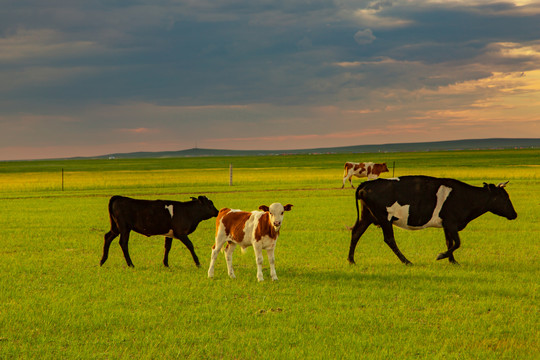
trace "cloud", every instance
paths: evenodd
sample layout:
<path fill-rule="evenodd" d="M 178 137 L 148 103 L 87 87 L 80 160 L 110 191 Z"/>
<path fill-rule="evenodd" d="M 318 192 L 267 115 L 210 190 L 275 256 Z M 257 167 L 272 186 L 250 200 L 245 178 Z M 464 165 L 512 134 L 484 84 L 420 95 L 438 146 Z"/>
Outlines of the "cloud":
<path fill-rule="evenodd" d="M 464 137 L 472 133 L 539 136 L 538 127 L 526 132 L 523 125 L 508 129 L 500 119 L 508 118 L 522 125 L 537 117 L 540 62 L 540 3 L 533 1 L 496 1 L 366 0 L 261 2 L 215 0 L 154 2 L 145 0 L 123 4 L 116 2 L 90 2 L 59 0 L 52 3 L 33 0 L 6 3 L 0 13 L 0 144 L 13 150 L 21 144 L 51 146 L 64 140 L 66 146 L 91 146 L 89 137 L 96 148 L 118 150 L 121 143 L 130 151 L 168 147 L 192 147 L 196 139 L 201 146 L 206 138 L 222 145 L 270 146 L 280 138 L 302 147 L 395 141 L 447 137 Z M 422 127 L 429 131 L 420 137 Z M 474 127 L 467 128 L 467 118 Z"/>
<path fill-rule="evenodd" d="M 157 134 L 163 132 L 159 129 L 155 129 L 141 127 L 139 128 L 119 129 L 116 131 L 123 133 L 143 135 L 152 134 Z"/>
<path fill-rule="evenodd" d="M 79 57 L 86 56 L 100 50 L 94 41 L 74 40 L 69 40 L 64 37 L 62 33 L 52 29 L 30 29 L 18 28 L 15 33 L 0 39 L 0 46 L 3 50 L 0 54 L 0 63 L 27 62 L 35 63 L 37 59 L 41 62 L 53 59 L 66 59 L 66 57 Z"/>
<path fill-rule="evenodd" d="M 362 26 L 378 29 L 383 29 L 400 28 L 412 24 L 411 20 L 396 18 L 398 17 L 383 16 L 379 15 L 379 11 L 372 9 L 359 9 L 354 12 L 354 17 L 358 23 Z"/>
<path fill-rule="evenodd" d="M 357 32 L 354 36 L 354 40 L 360 45 L 362 45 L 371 44 L 376 38 L 373 34 L 371 30 L 372 29 L 364 29 L 366 30 L 361 30 Z"/>

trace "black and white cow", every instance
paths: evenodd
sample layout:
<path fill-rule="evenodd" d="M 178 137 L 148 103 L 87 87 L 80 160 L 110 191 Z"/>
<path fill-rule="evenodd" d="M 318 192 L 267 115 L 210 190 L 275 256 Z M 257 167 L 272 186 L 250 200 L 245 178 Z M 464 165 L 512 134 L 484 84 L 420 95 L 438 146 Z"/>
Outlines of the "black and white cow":
<path fill-rule="evenodd" d="M 356 189 L 357 220 L 353 228 L 348 259 L 349 263 L 354 264 L 354 252 L 359 239 L 372 223 L 382 228 L 384 240 L 403 263 L 411 264 L 409 260 L 400 252 L 394 239 L 393 225 L 406 229 L 412 230 L 423 229 L 429 227 L 443 228 L 446 237 L 447 251 L 439 254 L 437 260 L 448 258 L 451 263 L 457 263 L 452 253 L 461 246 L 458 232 L 464 229 L 469 222 L 488 211 L 511 220 L 516 218 L 517 214 L 504 187 L 508 182 L 497 185 L 484 183 L 484 187 L 475 187 L 454 179 L 427 177 L 429 176 L 404 176 L 399 178 L 387 179 L 379 179 L 363 183 Z M 361 218 L 359 214 L 358 199 L 362 206 Z"/>
<path fill-rule="evenodd" d="M 103 255 L 99 265 L 103 265 L 107 259 L 111 242 L 119 235 L 121 248 L 128 266 L 134 267 L 128 249 L 129 234 L 131 230 L 146 236 L 161 235 L 165 236 L 165 252 L 163 264 L 168 267 L 168 255 L 172 245 L 172 238 L 179 239 L 190 251 L 196 265 L 200 266 L 199 260 L 194 250 L 193 244 L 188 237 L 197 227 L 200 222 L 217 216 L 219 211 L 215 207 L 212 201 L 205 196 L 193 197 L 191 201 L 183 202 L 164 200 L 142 200 L 119 196 L 113 196 L 109 202 L 109 211 L 111 227 L 110 231 L 105 234 L 104 241 Z"/>

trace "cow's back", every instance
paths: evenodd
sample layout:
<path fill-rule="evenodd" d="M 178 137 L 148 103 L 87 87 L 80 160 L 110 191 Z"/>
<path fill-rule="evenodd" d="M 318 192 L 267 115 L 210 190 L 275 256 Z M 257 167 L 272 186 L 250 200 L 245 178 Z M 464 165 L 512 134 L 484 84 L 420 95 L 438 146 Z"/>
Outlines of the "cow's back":
<path fill-rule="evenodd" d="M 156 228 L 164 228 L 166 232 L 171 229 L 171 222 L 173 215 L 172 210 L 174 202 L 170 202 L 159 200 L 144 200 L 118 196 L 111 200 L 110 207 L 110 212 L 111 216 L 120 227 L 126 226 L 140 233 L 147 235 L 149 229 Z"/>
<path fill-rule="evenodd" d="M 357 195 L 359 199 L 371 202 L 382 201 L 386 206 L 389 201 L 408 202 L 412 198 L 421 198 L 430 194 L 435 194 L 441 185 L 449 186 L 447 179 L 443 179 L 418 175 L 420 176 L 403 176 L 398 178 L 382 179 L 381 178 L 367 182 L 362 183 L 357 190 Z"/>
<path fill-rule="evenodd" d="M 255 225 L 258 219 L 264 213 L 260 211 L 255 211 L 249 212 L 225 208 L 220 210 L 216 222 L 216 230 L 218 234 L 222 234 L 238 243 L 250 242 L 255 230 Z"/>

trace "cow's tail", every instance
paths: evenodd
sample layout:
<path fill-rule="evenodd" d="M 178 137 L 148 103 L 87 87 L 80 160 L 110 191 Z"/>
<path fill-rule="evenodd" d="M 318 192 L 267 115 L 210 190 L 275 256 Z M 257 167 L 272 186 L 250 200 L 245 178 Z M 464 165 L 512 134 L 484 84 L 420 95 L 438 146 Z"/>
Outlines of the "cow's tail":
<path fill-rule="evenodd" d="M 343 178 L 347 177 L 349 170 L 347 166 L 347 163 L 346 165 L 345 163 L 344 168 Z"/>
<path fill-rule="evenodd" d="M 356 207 L 357 217 L 355 224 L 355 225 L 359 222 L 360 218 L 360 216 L 359 199 L 362 199 L 364 192 L 363 188 L 367 182 L 362 182 L 357 188 L 355 192 L 355 203 Z M 351 231 L 354 228 L 350 228 Z"/>
<path fill-rule="evenodd" d="M 356 222 L 358 222 L 360 217 L 359 206 L 358 202 L 359 198 L 359 192 L 362 186 L 361 185 L 357 187 L 355 194 L 355 201 L 357 216 Z"/>
<path fill-rule="evenodd" d="M 108 208 L 109 212 L 109 216 L 111 227 L 111 231 L 116 232 L 114 233 L 119 233 L 118 225 L 117 224 L 115 219 L 113 215 L 113 209 L 112 207 L 114 202 L 120 198 L 121 198 L 121 196 L 115 195 L 109 200 Z"/>

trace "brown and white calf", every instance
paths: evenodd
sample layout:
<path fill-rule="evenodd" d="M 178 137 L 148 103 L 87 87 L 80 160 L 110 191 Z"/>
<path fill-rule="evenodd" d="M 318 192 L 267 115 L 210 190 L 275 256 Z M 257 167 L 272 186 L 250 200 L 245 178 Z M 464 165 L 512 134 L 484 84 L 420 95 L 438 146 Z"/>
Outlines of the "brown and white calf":
<path fill-rule="evenodd" d="M 352 177 L 355 176 L 360 178 L 363 177 L 367 177 L 368 180 L 372 180 L 378 178 L 382 172 L 389 172 L 388 168 L 386 163 L 379 164 L 379 163 L 368 162 L 356 163 L 350 162 L 346 162 L 344 166 L 343 183 L 342 188 L 344 188 L 347 179 L 352 187 L 355 188 L 352 184 Z"/>
<path fill-rule="evenodd" d="M 259 207 L 260 211 L 253 211 L 249 212 L 224 208 L 219 211 L 216 222 L 216 232 L 208 274 L 209 279 L 214 276 L 214 266 L 218 255 L 224 244 L 228 243 L 224 250 L 229 276 L 235 278 L 232 262 L 232 255 L 234 250 L 237 245 L 241 246 L 243 250 L 249 246 L 253 246 L 256 258 L 257 268 L 257 277 L 258 281 L 264 281 L 262 269 L 263 259 L 262 250 L 266 249 L 270 268 L 270 273 L 273 281 L 278 279 L 275 269 L 274 258 L 274 251 L 282 223 L 285 211 L 290 211 L 293 205 L 289 204 L 284 206 L 279 203 L 274 203 L 269 206 L 263 205 Z"/>

